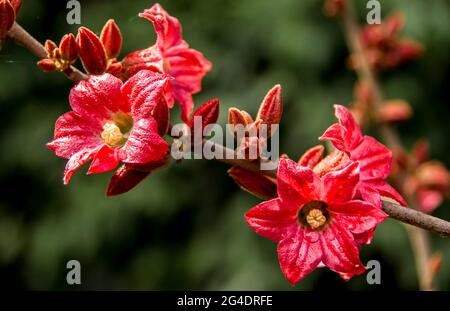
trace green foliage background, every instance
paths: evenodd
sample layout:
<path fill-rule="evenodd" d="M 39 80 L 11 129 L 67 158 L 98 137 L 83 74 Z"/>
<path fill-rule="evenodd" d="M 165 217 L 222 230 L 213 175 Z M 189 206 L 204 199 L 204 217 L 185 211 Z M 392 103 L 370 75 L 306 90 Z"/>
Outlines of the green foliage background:
<path fill-rule="evenodd" d="M 279 269 L 275 244 L 256 235 L 245 224 L 243 214 L 259 200 L 239 189 L 226 174 L 227 165 L 203 161 L 187 161 L 156 172 L 136 189 L 120 197 L 106 198 L 104 192 L 111 173 L 92 176 L 84 175 L 85 169 L 76 173 L 69 186 L 63 186 L 61 179 L 65 161 L 56 157 L 44 144 L 52 139 L 54 121 L 69 109 L 67 97 L 72 84 L 59 74 L 42 74 L 35 65 L 36 59 L 22 48 L 8 43 L 0 54 L 0 192 L 0 279 L 3 287 L 33 289 L 128 289 L 149 290 L 172 289 L 249 290 L 366 289 L 418 289 L 414 261 L 404 227 L 389 219 L 379 227 L 372 245 L 363 247 L 361 255 L 363 263 L 375 258 L 382 264 L 382 285 L 369 286 L 362 275 L 346 283 L 329 270 L 319 268 L 294 288 L 290 286 Z M 182 22 L 186 40 L 214 63 L 213 71 L 204 79 L 203 92 L 195 97 L 197 105 L 215 96 L 221 99 L 222 111 L 220 122 L 225 123 L 227 109 L 234 105 L 255 114 L 260 102 L 268 89 L 278 82 L 282 85 L 285 109 L 281 131 L 281 150 L 295 158 L 318 142 L 316 138 L 334 121 L 332 103 L 350 103 L 355 75 L 345 68 L 346 49 L 343 36 L 336 20 L 326 18 L 322 13 L 322 1 L 304 0 L 203 0 L 181 1 L 161 1 L 162 5 Z M 431 141 L 432 155 L 449 165 L 449 131 L 450 7 L 448 0 L 381 1 L 383 16 L 394 10 L 401 10 L 408 16 L 404 34 L 423 43 L 427 51 L 422 59 L 383 76 L 382 81 L 387 97 L 407 99 L 415 109 L 414 119 L 398 127 L 409 147 L 418 137 L 426 137 Z M 115 18 L 125 37 L 123 54 L 152 45 L 155 37 L 151 24 L 137 17 L 137 13 L 154 4 L 145 0 L 126 1 L 86 0 L 82 2 L 82 24 L 99 33 L 106 19 Z M 25 2 L 18 21 L 42 42 L 47 38 L 58 40 L 65 32 L 76 32 L 77 27 L 66 23 L 66 1 L 53 2 L 37 0 Z M 432 236 L 432 247 L 444 255 L 442 269 L 437 278 L 438 288 L 450 290 L 450 241 Z M 66 284 L 66 262 L 71 259 L 80 260 L 82 268 L 82 285 L 73 288 Z M 450 220 L 450 207 L 447 201 L 434 214 Z M 365 17 L 364 1 L 358 1 L 361 20 Z M 180 115 L 176 108 L 172 117 Z"/>

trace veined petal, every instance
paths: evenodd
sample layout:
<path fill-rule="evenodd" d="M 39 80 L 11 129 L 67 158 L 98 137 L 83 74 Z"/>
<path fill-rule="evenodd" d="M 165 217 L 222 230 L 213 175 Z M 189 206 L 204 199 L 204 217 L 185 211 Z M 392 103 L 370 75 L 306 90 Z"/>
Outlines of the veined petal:
<path fill-rule="evenodd" d="M 304 153 L 301 157 L 298 162 L 299 165 L 308 167 L 312 169 L 321 161 L 324 149 L 324 146 L 320 145 L 311 148 Z"/>
<path fill-rule="evenodd" d="M 344 139 L 345 145 L 348 151 L 352 150 L 354 148 L 360 144 L 363 138 L 361 130 L 359 126 L 356 122 L 353 116 L 349 110 L 343 106 L 339 105 L 335 105 L 335 114 L 343 128 L 345 129 L 344 134 Z"/>
<path fill-rule="evenodd" d="M 155 4 L 150 8 L 139 14 L 139 16 L 147 19 L 152 22 L 154 27 L 157 34 L 157 40 L 158 44 L 163 50 L 176 45 L 182 43 L 182 30 L 181 25 L 177 18 L 171 16 L 163 9 L 161 5 Z"/>
<path fill-rule="evenodd" d="M 104 120 L 109 119 L 112 113 L 118 112 L 129 113 L 130 111 L 130 106 L 127 101 L 123 97 L 121 93 L 122 81 L 110 74 L 104 74 L 100 76 L 90 76 L 88 80 L 79 82 L 70 92 L 69 100 L 73 111 L 77 112 L 80 116 L 91 122 L 93 126 L 101 127 Z"/>
<path fill-rule="evenodd" d="M 321 186 L 319 177 L 309 168 L 300 166 L 292 160 L 285 158 L 281 158 L 279 164 L 277 177 L 278 189 L 278 195 L 283 203 L 292 208 L 298 208 L 307 201 L 318 200 L 320 196 L 319 194 Z"/>
<path fill-rule="evenodd" d="M 130 77 L 142 70 L 148 70 L 161 73 L 164 73 L 163 64 L 163 57 L 159 48 L 156 44 L 151 47 L 146 49 L 136 51 L 129 54 L 122 60 L 122 66 L 124 70 L 126 79 Z"/>
<path fill-rule="evenodd" d="M 248 225 L 258 234 L 264 237 L 277 242 L 295 231 L 298 226 L 296 222 L 296 214 L 294 210 L 284 209 L 278 198 L 260 203 L 246 213 L 245 218 Z"/>
<path fill-rule="evenodd" d="M 403 197 L 391 186 L 386 182 L 382 180 L 372 180 L 370 181 L 365 181 L 363 182 L 365 187 L 369 187 L 373 189 L 379 193 L 379 195 L 387 197 L 392 199 L 396 201 L 401 205 L 406 207 L 408 205 L 407 204 Z"/>
<path fill-rule="evenodd" d="M 99 148 L 95 149 L 91 149 L 93 150 L 85 149 L 87 150 L 82 150 L 72 156 L 68 161 L 65 168 L 63 181 L 66 186 L 69 182 L 71 177 L 76 170 L 92 159 L 95 155 L 98 149 Z"/>
<path fill-rule="evenodd" d="M 140 164 L 144 164 L 151 161 L 156 161 L 162 159 L 166 154 L 168 147 L 168 143 L 161 137 L 157 133 L 158 128 L 155 120 L 150 116 L 147 118 L 138 120 L 134 124 L 127 141 L 122 149 L 126 155 L 126 158 L 122 161 L 125 163 Z"/>
<path fill-rule="evenodd" d="M 65 158 L 69 158 L 73 155 L 83 150 L 95 148 L 103 143 L 99 137 L 100 137 L 101 128 L 96 123 L 92 124 L 90 121 L 85 119 L 75 112 L 71 111 L 64 114 L 56 121 L 53 141 L 47 144 L 47 147 L 56 153 L 56 155 Z"/>
<path fill-rule="evenodd" d="M 389 149 L 372 137 L 368 136 L 364 136 L 362 142 L 350 152 L 350 159 L 360 162 L 361 180 L 378 179 L 385 179 L 389 174 L 391 169 L 392 153 Z"/>
<path fill-rule="evenodd" d="M 322 233 L 320 238 L 323 254 L 323 263 L 332 270 L 339 273 L 343 273 L 360 274 L 364 272 L 365 268 L 359 258 L 359 248 L 352 234 L 346 229 L 336 222 L 332 221 Z"/>
<path fill-rule="evenodd" d="M 355 234 L 361 234 L 374 228 L 389 216 L 382 211 L 371 204 L 360 200 L 345 202 L 346 203 L 333 204 L 329 206 L 329 211 L 332 215 L 334 222 L 338 222 L 342 226 L 346 228 L 351 232 Z"/>
<path fill-rule="evenodd" d="M 116 168 L 120 161 L 120 148 L 111 148 L 107 145 L 103 145 L 98 151 L 95 155 L 87 173 L 88 174 L 93 174 L 106 172 Z"/>
<path fill-rule="evenodd" d="M 183 84 L 186 90 L 187 90 L 191 93 L 198 93 L 201 89 L 201 80 L 210 70 L 212 66 L 210 62 L 206 60 L 202 53 L 196 50 L 188 48 L 181 48 L 177 47 L 176 49 L 171 49 L 170 53 L 164 54 L 164 58 L 168 61 L 168 67 L 169 65 L 168 73 L 175 78 L 178 82 Z"/>
<path fill-rule="evenodd" d="M 302 228 L 298 228 L 295 233 L 281 241 L 278 245 L 278 257 L 282 271 L 288 281 L 293 285 L 297 283 L 318 266 L 322 259 L 322 250 L 319 242 L 313 243 L 304 238 L 304 233 Z"/>
<path fill-rule="evenodd" d="M 134 119 L 147 118 L 158 103 L 163 95 L 164 88 L 169 80 L 169 76 L 146 70 L 141 70 L 127 81 L 122 88 L 122 93 L 129 103 L 131 107 L 131 111 Z"/>
<path fill-rule="evenodd" d="M 357 188 L 359 180 L 359 166 L 358 162 L 353 162 L 341 170 L 336 171 L 332 171 L 323 176 L 322 179 L 323 184 L 322 197 L 323 201 L 330 203 L 341 203 L 346 202 L 354 198 Z"/>

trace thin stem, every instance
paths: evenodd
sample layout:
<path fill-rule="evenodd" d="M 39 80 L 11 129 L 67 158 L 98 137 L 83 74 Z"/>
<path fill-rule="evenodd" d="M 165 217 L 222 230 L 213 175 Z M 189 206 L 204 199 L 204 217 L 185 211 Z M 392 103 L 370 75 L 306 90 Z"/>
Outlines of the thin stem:
<path fill-rule="evenodd" d="M 43 45 L 38 41 L 16 22 L 15 22 L 13 26 L 8 33 L 8 38 L 27 49 L 41 59 L 47 58 L 47 54 L 45 49 Z M 69 79 L 75 82 L 87 79 L 87 75 L 83 73 L 73 66 L 71 66 L 63 72 L 67 77 Z"/>
<path fill-rule="evenodd" d="M 368 83 L 373 95 L 373 105 L 375 110 L 379 111 L 384 102 L 383 95 L 375 74 L 368 62 L 360 40 L 360 29 L 356 20 L 356 16 L 352 1 L 348 0 L 345 4 L 343 9 L 342 16 L 346 39 L 348 46 L 354 57 L 356 57 L 358 66 L 356 70 L 359 80 Z M 407 230 L 412 246 L 416 261 L 416 266 L 419 277 L 420 288 L 423 290 L 431 290 L 432 276 L 428 263 L 431 255 L 427 232 L 412 227 Z M 435 233 L 448 237 L 447 233 L 443 234 L 438 231 L 446 228 L 446 224 L 438 222 L 436 217 L 431 218 L 414 215 L 414 212 L 419 213 L 417 210 L 417 203 L 414 197 L 408 198 L 410 218 L 404 220 L 401 214 L 398 220 L 423 228 Z M 390 149 L 395 150 L 403 149 L 399 136 L 395 130 L 387 123 L 378 124 L 381 133 Z M 406 175 L 402 172 L 398 178 L 399 184 L 403 186 Z M 429 229 L 425 228 L 417 223 L 425 219 L 430 227 Z M 392 209 L 383 202 L 383 209 L 389 214 L 386 210 L 395 211 L 399 209 Z M 438 230 L 433 226 L 435 225 L 439 226 Z M 414 223 L 409 222 L 414 219 Z"/>

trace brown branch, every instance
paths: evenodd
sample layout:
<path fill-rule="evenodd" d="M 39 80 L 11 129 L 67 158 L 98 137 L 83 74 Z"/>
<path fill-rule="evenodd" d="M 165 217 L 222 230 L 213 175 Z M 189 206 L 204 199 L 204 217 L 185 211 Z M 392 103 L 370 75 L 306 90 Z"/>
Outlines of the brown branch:
<path fill-rule="evenodd" d="M 45 49 L 43 45 L 38 41 L 16 22 L 15 22 L 13 26 L 8 33 L 8 38 L 27 49 L 34 54 L 40 59 L 47 58 L 47 54 Z M 67 77 L 69 79 L 75 82 L 87 79 L 87 75 L 83 73 L 73 66 L 71 66 L 63 72 Z"/>

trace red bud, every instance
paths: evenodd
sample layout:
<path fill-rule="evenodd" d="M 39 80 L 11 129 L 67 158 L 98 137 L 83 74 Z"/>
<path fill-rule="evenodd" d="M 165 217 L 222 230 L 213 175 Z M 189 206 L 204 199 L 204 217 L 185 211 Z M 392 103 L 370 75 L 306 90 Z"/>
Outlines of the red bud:
<path fill-rule="evenodd" d="M 429 155 L 429 145 L 428 141 L 424 139 L 419 139 L 415 144 L 411 152 L 414 160 L 416 164 L 418 164 L 424 162 L 428 159 Z"/>
<path fill-rule="evenodd" d="M 73 34 L 65 34 L 61 40 L 59 48 L 60 48 L 61 54 L 62 59 L 67 61 L 71 63 L 75 62 L 78 56 L 78 49 L 77 44 L 75 38 Z"/>
<path fill-rule="evenodd" d="M 5 38 L 9 30 L 10 30 L 14 23 L 15 19 L 15 12 L 13 7 L 8 0 L 0 0 L 0 43 Z"/>
<path fill-rule="evenodd" d="M 57 67 L 55 63 L 52 59 L 43 59 L 39 61 L 38 60 L 37 64 L 40 69 L 45 72 L 53 72 L 57 70 Z"/>
<path fill-rule="evenodd" d="M 131 165 L 127 164 L 122 165 L 115 173 L 112 177 L 108 186 L 106 196 L 113 196 L 125 193 L 129 191 L 135 187 L 149 175 L 152 171 L 157 169 L 163 166 L 167 163 L 167 157 L 162 160 L 157 162 L 152 162 L 144 165 L 138 166 Z"/>
<path fill-rule="evenodd" d="M 275 85 L 267 94 L 264 99 L 261 105 L 257 115 L 256 120 L 261 119 L 262 123 L 270 125 L 273 124 L 279 124 L 280 120 L 281 120 L 282 110 L 281 85 Z"/>
<path fill-rule="evenodd" d="M 99 38 L 90 30 L 84 27 L 80 27 L 77 38 L 78 51 L 84 67 L 89 74 L 97 75 L 101 74 L 105 72 L 107 68 L 107 59 L 104 47 Z"/>
<path fill-rule="evenodd" d="M 246 191 L 263 199 L 269 199 L 273 198 L 277 196 L 277 188 L 275 180 L 261 174 L 250 171 L 237 166 L 235 166 L 228 170 L 228 173 L 241 188 Z"/>
<path fill-rule="evenodd" d="M 412 108 L 406 101 L 402 100 L 388 100 L 390 101 L 385 101 L 379 112 L 379 116 L 382 121 L 387 122 L 396 122 L 408 120 L 412 116 L 413 112 Z"/>
<path fill-rule="evenodd" d="M 22 0 L 9 0 L 9 1 L 11 5 L 14 9 L 15 13 L 16 18 L 17 17 L 19 13 L 22 6 Z"/>
<path fill-rule="evenodd" d="M 242 111 L 236 108 L 233 107 L 229 109 L 228 114 L 228 123 L 231 125 L 236 125 L 240 124 L 245 126 L 254 122 L 252 118 L 247 112 L 242 110 Z"/>
<path fill-rule="evenodd" d="M 105 25 L 101 33 L 100 39 L 104 46 L 106 54 L 109 59 L 115 58 L 119 55 L 122 45 L 122 37 L 121 32 L 119 28 L 113 19 L 110 19 Z"/>
<path fill-rule="evenodd" d="M 212 99 L 198 107 L 194 113 L 192 118 L 189 123 L 189 126 L 192 127 L 194 126 L 194 117 L 198 117 L 198 116 L 202 117 L 202 129 L 204 129 L 207 125 L 212 124 L 217 122 L 219 115 L 220 110 L 219 109 L 219 100 L 217 99 Z"/>
<path fill-rule="evenodd" d="M 58 48 L 58 47 L 55 42 L 54 42 L 51 40 L 46 40 L 45 43 L 45 49 L 49 58 L 53 58 L 54 53 L 53 55 L 54 50 Z"/>
<path fill-rule="evenodd" d="M 300 159 L 299 158 L 298 164 L 308 167 L 312 169 L 313 168 L 321 161 L 324 148 L 321 144 L 311 148 L 304 153 Z"/>

